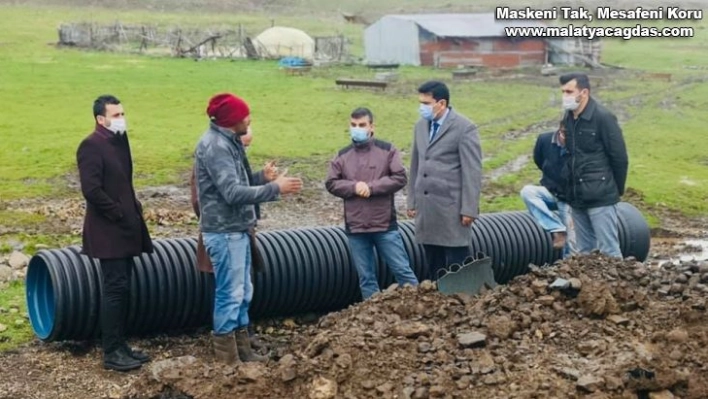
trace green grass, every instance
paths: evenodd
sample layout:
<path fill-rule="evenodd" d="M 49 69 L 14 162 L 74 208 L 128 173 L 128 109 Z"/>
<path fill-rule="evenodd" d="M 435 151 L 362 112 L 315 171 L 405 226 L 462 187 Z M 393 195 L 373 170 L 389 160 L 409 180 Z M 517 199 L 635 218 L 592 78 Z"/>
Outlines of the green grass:
<path fill-rule="evenodd" d="M 139 2 L 123 0 L 23 0 L 23 4 L 46 5 L 64 5 L 69 2 L 74 6 L 81 7 L 105 6 L 114 9 L 127 9 L 154 10 L 158 12 L 192 11 L 205 12 L 227 12 L 239 14 L 253 4 L 259 4 L 259 9 L 264 9 L 263 14 L 270 16 L 276 16 L 299 13 L 317 16 L 335 17 L 340 18 L 340 11 L 352 13 L 362 13 L 367 16 L 380 15 L 387 13 L 442 12 L 468 12 L 489 11 L 500 4 L 490 0 L 483 0 L 472 3 L 462 0 L 453 0 L 435 3 L 428 0 L 343 0 L 333 3 L 328 0 L 270 0 L 266 2 L 260 2 L 244 0 L 229 1 L 219 0 L 171 0 L 168 4 L 163 0 L 143 0 Z M 549 0 L 522 0 L 515 3 L 520 6 L 531 5 L 536 7 L 557 5 Z M 0 0 L 0 4 L 17 2 L 15 0 Z"/>
<path fill-rule="evenodd" d="M 89 109 L 93 97 L 103 93 L 114 93 L 122 99 L 128 114 L 138 186 L 179 183 L 191 161 L 191 151 L 206 125 L 205 103 L 213 93 L 229 90 L 243 96 L 252 104 L 255 136 L 252 157 L 259 163 L 271 157 L 291 166 L 291 171 L 309 179 L 322 179 L 326 162 L 339 147 L 347 144 L 346 117 L 351 108 L 362 105 L 371 107 L 377 116 L 377 134 L 407 151 L 410 146 L 412 125 L 416 117 L 415 86 L 429 78 L 449 79 L 449 72 L 420 68 L 402 68 L 400 80 L 388 94 L 337 90 L 332 81 L 338 77 L 371 77 L 372 72 L 360 67 L 321 68 L 304 77 L 285 76 L 273 62 L 239 61 L 199 61 L 60 49 L 47 45 L 56 41 L 56 26 L 63 22 L 79 21 L 153 23 L 165 26 L 222 26 L 242 23 L 250 33 L 266 29 L 274 18 L 278 24 L 301 28 L 314 35 L 344 33 L 352 39 L 360 52 L 362 27 L 344 23 L 342 19 L 316 15 L 239 14 L 237 19 L 225 13 L 161 13 L 94 8 L 0 6 L 4 14 L 0 27 L 5 34 L 0 50 L 0 104 L 5 114 L 16 116 L 0 120 L 0 130 L 8 133 L 0 150 L 0 200 L 34 197 L 52 197 L 76 194 L 67 189 L 64 176 L 75 175 L 75 148 L 93 127 Z M 605 40 L 603 62 L 635 69 L 672 72 L 674 82 L 641 79 L 639 74 L 625 71 L 620 78 L 604 77 L 605 71 L 590 71 L 597 84 L 594 94 L 608 105 L 628 114 L 629 120 L 623 126 L 635 168 L 630 175 L 630 185 L 656 204 L 698 215 L 706 209 L 698 200 L 705 177 L 702 156 L 687 157 L 682 154 L 698 151 L 693 143 L 701 118 L 700 111 L 684 111 L 697 118 L 678 118 L 676 111 L 660 109 L 660 99 L 647 100 L 671 91 L 676 81 L 705 74 L 684 67 L 705 64 L 708 39 L 703 25 L 696 25 L 696 39 L 663 39 Z M 486 158 L 485 172 L 502 166 L 531 149 L 536 131 L 522 140 L 504 140 L 502 134 L 557 117 L 557 78 L 540 78 L 533 81 L 489 81 L 452 84 L 452 105 L 479 124 Z M 41 218 L 0 211 L 10 225 L 41 223 Z M 664 149 L 659 136 L 667 130 L 679 130 L 683 138 Z M 515 185 L 536 179 L 532 170 L 500 180 Z M 706 98 L 706 84 L 700 82 L 683 88 L 697 99 Z M 657 163 L 670 166 L 655 175 L 643 173 Z M 668 175 L 683 171 L 689 183 L 678 183 Z M 680 188 L 680 196 L 662 187 Z M 486 209 L 497 210 L 495 198 Z M 674 180 L 668 185 L 655 178 Z M 626 103 L 632 98 L 638 106 Z"/>
<path fill-rule="evenodd" d="M 46 219 L 44 216 L 23 212 L 4 210 L 0 210 L 0 220 L 2 221 L 2 225 L 11 229 L 34 227 L 41 225 Z"/>
<path fill-rule="evenodd" d="M 15 282 L 4 288 L 0 288 L 0 325 L 4 326 L 0 328 L 0 337 L 0 352 L 13 348 L 31 340 L 33 335 L 29 321 L 25 316 L 27 311 L 23 284 L 19 282 Z"/>
<path fill-rule="evenodd" d="M 401 72 L 401 82 L 394 89 L 400 94 L 388 95 L 358 91 L 347 92 L 336 89 L 333 80 L 338 76 L 364 77 L 373 74 L 362 68 L 331 68 L 306 77 L 285 76 L 273 62 L 239 61 L 195 62 L 191 60 L 120 55 L 56 49 L 45 44 L 55 38 L 54 25 L 74 15 L 69 11 L 33 11 L 23 8 L 5 8 L 4 12 L 13 16 L 0 23 L 0 28 L 16 36 L 9 45 L 14 51 L 3 52 L 0 59 L 4 66 L 0 72 L 3 89 L 0 106 L 9 115 L 25 116 L 5 119 L 0 124 L 0 130 L 11 132 L 0 152 L 2 158 L 0 190 L 3 200 L 31 196 L 55 196 L 67 193 L 60 177 L 75 173 L 75 148 L 93 127 L 89 106 L 95 96 L 108 92 L 118 95 L 124 103 L 129 123 L 138 185 L 174 183 L 189 166 L 192 151 L 207 122 L 204 111 L 207 100 L 214 93 L 229 90 L 245 97 L 251 103 L 256 139 L 252 155 L 258 160 L 273 157 L 281 160 L 331 155 L 348 141 L 345 132 L 348 112 L 360 105 L 370 106 L 377 116 L 377 133 L 404 148 L 410 147 L 411 133 L 417 110 L 415 86 L 430 77 L 446 77 L 450 74 L 405 67 Z M 507 114 L 511 108 L 531 121 L 535 110 L 545 115 L 549 88 L 498 82 L 461 84 L 453 94 L 453 105 L 482 125 Z M 509 125 L 502 124 L 483 131 L 486 136 L 501 134 Z M 39 108 L 43 112 L 42 120 L 53 121 L 45 129 L 33 121 Z M 31 17 L 38 18 L 37 29 L 18 22 Z M 124 18 L 152 18 L 148 15 L 129 13 Z"/>
<path fill-rule="evenodd" d="M 483 169 L 485 172 L 499 168 L 519 157 L 520 155 L 524 155 L 532 152 L 535 144 L 535 135 L 533 136 L 525 136 L 515 140 L 511 140 L 497 139 L 496 151 L 490 154 L 488 153 L 484 155 L 493 157 L 483 164 Z"/>
<path fill-rule="evenodd" d="M 10 234 L 4 234 L 0 236 L 0 254 L 5 254 L 14 251 L 14 243 L 23 243 L 22 252 L 30 256 L 34 255 L 38 250 L 46 248 L 53 248 L 64 247 L 70 245 L 80 245 L 81 237 L 69 234 L 25 233 L 14 233 Z"/>
<path fill-rule="evenodd" d="M 650 71 L 669 72 L 681 75 L 691 70 L 686 67 L 697 66 L 705 66 L 706 54 L 708 47 L 708 35 L 705 21 L 688 21 L 684 22 L 676 21 L 665 21 L 661 23 L 655 23 L 650 26 L 671 27 L 694 27 L 695 36 L 691 38 L 637 38 L 629 40 L 614 40 L 611 46 L 606 46 L 603 58 L 606 62 L 615 65 Z M 637 23 L 627 23 L 628 26 L 633 26 Z M 646 27 L 650 24 L 642 24 Z"/>
<path fill-rule="evenodd" d="M 680 210 L 690 216 L 705 215 L 708 210 L 708 205 L 705 200 L 708 181 L 708 157 L 702 144 L 696 140 L 698 134 L 708 122 L 705 110 L 708 103 L 708 91 L 705 84 L 676 93 L 669 93 L 670 105 L 661 105 L 667 99 L 667 93 L 657 94 L 646 99 L 646 106 L 631 110 L 635 117 L 625 125 L 625 130 L 643 132 L 633 137 L 632 145 L 629 149 L 631 162 L 628 184 L 645 195 L 644 200 L 648 205 L 656 207 L 673 207 L 680 203 Z M 666 163 L 667 158 L 672 160 Z"/>
<path fill-rule="evenodd" d="M 29 320 L 25 316 L 27 310 L 25 298 L 25 284 L 21 281 L 14 281 L 9 284 L 0 284 L 0 325 L 4 326 L 4 331 L 0 331 L 0 354 L 4 351 L 30 341 L 34 336 Z M 75 245 L 80 242 L 80 237 L 64 234 L 8 234 L 0 235 L 0 255 L 8 254 L 14 250 L 14 243 L 23 243 L 22 252 L 30 256 L 34 255 L 37 251 L 43 248 L 54 248 Z M 23 212 L 13 212 L 10 217 L 22 216 Z M 0 214 L 0 218 L 8 215 Z M 5 220 L 3 217 L 3 224 L 6 224 Z"/>

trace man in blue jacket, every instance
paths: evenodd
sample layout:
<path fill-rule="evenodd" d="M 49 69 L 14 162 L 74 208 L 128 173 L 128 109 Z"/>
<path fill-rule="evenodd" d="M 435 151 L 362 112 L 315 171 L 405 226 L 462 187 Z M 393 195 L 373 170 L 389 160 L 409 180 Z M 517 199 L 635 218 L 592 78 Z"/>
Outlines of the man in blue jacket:
<path fill-rule="evenodd" d="M 544 230 L 551 233 L 553 238 L 553 248 L 558 249 L 563 249 L 562 256 L 566 257 L 575 251 L 574 244 L 574 237 L 572 225 L 571 210 L 566 201 L 565 189 L 566 183 L 562 176 L 563 170 L 567 162 L 568 154 L 565 148 L 565 129 L 562 122 L 558 131 L 542 133 L 538 137 L 534 149 L 533 160 L 542 173 L 540 185 L 526 185 L 521 191 L 521 196 L 528 210 Z"/>

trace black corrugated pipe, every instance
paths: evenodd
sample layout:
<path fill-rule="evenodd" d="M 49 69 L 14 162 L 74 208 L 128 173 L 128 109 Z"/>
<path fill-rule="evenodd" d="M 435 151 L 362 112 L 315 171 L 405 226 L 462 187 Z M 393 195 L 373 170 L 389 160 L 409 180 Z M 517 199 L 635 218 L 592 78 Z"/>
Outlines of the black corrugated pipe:
<path fill-rule="evenodd" d="M 323 227 L 264 232 L 259 234 L 258 245 L 265 258 L 265 270 L 254 277 L 255 292 L 251 312 L 252 317 L 283 316 L 308 312 L 341 310 L 361 298 L 356 271 L 352 264 L 347 240 L 342 227 Z M 127 331 L 130 336 L 200 327 L 210 324 L 213 295 L 213 275 L 198 272 L 196 266 L 196 238 L 154 240 L 155 253 L 136 258 L 136 269 L 132 282 Z M 79 254 L 79 248 L 74 246 L 61 249 L 41 250 L 30 261 L 26 281 L 26 295 L 31 323 L 36 335 L 43 341 L 80 340 L 99 337 L 100 269 L 98 261 Z M 555 262 L 561 253 L 552 249 L 552 239 L 526 211 L 483 214 L 473 226 L 472 250 L 492 256 L 496 281 L 504 284 L 514 277 L 527 272 L 529 263 L 539 265 Z M 630 204 L 620 203 L 619 210 L 621 249 L 625 257 L 632 256 L 643 262 L 648 255 L 650 243 L 649 227 L 639 211 Z M 400 222 L 405 247 L 416 276 L 423 277 L 425 265 L 423 248 L 415 243 L 413 222 Z M 395 281 L 381 258 L 377 254 L 379 277 L 382 288 Z"/>

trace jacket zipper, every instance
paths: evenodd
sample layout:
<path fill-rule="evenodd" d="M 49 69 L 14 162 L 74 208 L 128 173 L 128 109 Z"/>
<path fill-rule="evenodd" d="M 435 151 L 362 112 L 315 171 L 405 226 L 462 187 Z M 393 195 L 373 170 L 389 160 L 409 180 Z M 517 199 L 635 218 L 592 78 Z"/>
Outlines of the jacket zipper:
<path fill-rule="evenodd" d="M 575 162 L 577 157 L 577 153 L 576 149 L 577 145 L 577 125 L 579 120 L 579 116 L 577 120 L 576 118 L 573 125 L 573 145 L 572 166 L 572 170 L 571 177 L 573 180 L 573 196 L 575 201 L 578 201 L 577 194 L 577 185 L 575 179 L 576 170 L 575 166 Z M 572 117 L 572 111 L 571 114 Z"/>

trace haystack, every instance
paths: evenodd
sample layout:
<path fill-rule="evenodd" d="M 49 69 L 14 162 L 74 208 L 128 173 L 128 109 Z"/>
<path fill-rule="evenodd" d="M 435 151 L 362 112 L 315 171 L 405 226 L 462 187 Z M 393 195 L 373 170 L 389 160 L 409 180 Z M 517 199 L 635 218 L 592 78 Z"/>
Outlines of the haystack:
<path fill-rule="evenodd" d="M 276 26 L 268 29 L 259 34 L 253 41 L 260 55 L 265 58 L 276 58 L 292 56 L 303 58 L 307 60 L 312 60 L 314 56 L 315 46 L 315 40 L 303 31 L 298 29 L 293 28 Z"/>

